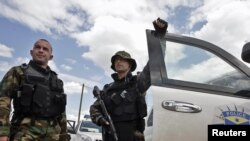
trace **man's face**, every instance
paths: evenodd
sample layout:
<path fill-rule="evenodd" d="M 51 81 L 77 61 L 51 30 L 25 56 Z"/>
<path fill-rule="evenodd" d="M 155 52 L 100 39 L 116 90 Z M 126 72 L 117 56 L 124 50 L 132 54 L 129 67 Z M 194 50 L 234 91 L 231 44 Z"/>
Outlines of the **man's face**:
<path fill-rule="evenodd" d="M 33 61 L 37 62 L 40 65 L 48 66 L 46 65 L 48 65 L 48 61 L 52 59 L 53 55 L 52 57 L 52 49 L 49 43 L 45 41 L 41 40 L 39 40 L 39 42 L 38 40 L 31 51 L 30 51 Z"/>
<path fill-rule="evenodd" d="M 117 56 L 115 59 L 114 65 L 115 63 L 115 68 L 116 72 L 120 73 L 127 72 L 130 68 L 130 64 L 128 60 L 121 57 Z"/>

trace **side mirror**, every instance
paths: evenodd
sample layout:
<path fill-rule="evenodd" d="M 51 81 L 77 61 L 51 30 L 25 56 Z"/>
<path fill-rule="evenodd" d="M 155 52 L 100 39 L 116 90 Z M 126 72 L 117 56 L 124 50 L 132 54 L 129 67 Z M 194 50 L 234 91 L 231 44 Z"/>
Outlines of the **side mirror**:
<path fill-rule="evenodd" d="M 71 120 L 67 120 L 67 125 L 70 125 L 68 126 L 67 127 L 68 132 L 72 134 L 76 134 L 75 127 L 75 121 Z"/>
<path fill-rule="evenodd" d="M 243 61 L 250 63 L 250 42 L 246 43 L 243 47 L 241 57 Z"/>
<path fill-rule="evenodd" d="M 76 131 L 71 127 L 67 127 L 68 132 L 71 134 L 76 134 Z"/>

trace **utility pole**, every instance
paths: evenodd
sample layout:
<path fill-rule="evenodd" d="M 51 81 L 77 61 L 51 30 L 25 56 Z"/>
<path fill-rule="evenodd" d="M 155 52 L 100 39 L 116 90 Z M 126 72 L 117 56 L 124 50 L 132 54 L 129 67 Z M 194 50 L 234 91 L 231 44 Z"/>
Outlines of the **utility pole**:
<path fill-rule="evenodd" d="M 84 82 L 82 85 L 82 89 L 80 101 L 79 111 L 78 118 L 78 123 L 80 123 L 80 117 L 81 113 L 82 101 L 84 89 Z"/>

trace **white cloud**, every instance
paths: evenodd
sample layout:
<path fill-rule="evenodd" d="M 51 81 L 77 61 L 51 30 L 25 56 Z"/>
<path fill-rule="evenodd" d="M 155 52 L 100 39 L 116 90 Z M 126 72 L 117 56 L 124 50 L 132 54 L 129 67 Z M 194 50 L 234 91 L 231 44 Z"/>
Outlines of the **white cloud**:
<path fill-rule="evenodd" d="M 11 67 L 9 63 L 7 62 L 5 62 L 1 61 L 0 64 L 0 71 L 5 72 L 7 72 L 10 68 Z"/>
<path fill-rule="evenodd" d="M 87 32 L 72 35 L 78 40 L 79 45 L 85 45 L 90 46 L 89 51 L 83 54 L 83 57 L 92 60 L 96 64 L 101 67 L 105 70 L 111 72 L 110 66 L 111 64 L 110 59 L 112 55 L 119 50 L 125 50 L 131 53 L 132 57 L 133 57 L 137 60 L 139 68 L 143 68 L 141 64 L 146 64 L 147 58 L 147 49 L 145 31 L 145 24 L 143 23 L 140 24 L 127 21 L 123 19 L 109 16 L 101 17 L 96 20 L 95 24 L 91 30 Z"/>
<path fill-rule="evenodd" d="M 54 71 L 58 73 L 60 73 L 60 72 L 57 66 L 56 67 L 56 63 L 52 60 L 48 62 L 49 67 Z"/>
<path fill-rule="evenodd" d="M 162 2 L 161 0 L 157 0 L 153 1 L 149 0 L 138 0 L 140 1 L 129 0 L 123 1 L 125 0 L 109 0 L 111 1 L 103 0 L 104 1 L 96 0 L 88 0 L 82 1 L 74 0 L 75 4 L 76 4 L 87 12 L 91 21 L 95 21 L 97 18 L 104 17 L 108 15 L 112 17 L 118 17 L 122 19 L 125 19 L 129 21 L 142 21 L 146 22 L 155 18 L 155 16 L 161 16 L 165 17 L 167 13 L 166 14 L 163 10 L 165 6 L 166 2 Z"/>
<path fill-rule="evenodd" d="M 72 114 L 71 109 L 66 111 L 70 111 L 68 112 L 67 113 L 67 120 L 71 120 L 76 121 L 78 120 L 78 118 L 77 114 Z M 76 122 L 76 124 L 77 124 L 77 123 Z"/>
<path fill-rule="evenodd" d="M 0 61 L 0 71 L 5 72 L 6 73 L 11 67 L 18 66 L 24 63 L 26 63 L 26 65 L 29 61 L 29 59 L 27 58 L 23 58 L 19 57 L 17 58 L 12 62 L 13 61 L 9 62 L 5 61 Z"/>
<path fill-rule="evenodd" d="M 65 64 L 63 64 L 59 66 L 61 67 L 61 68 L 67 71 L 73 70 L 71 69 L 73 68 Z"/>
<path fill-rule="evenodd" d="M 5 45 L 0 43 L 0 57 L 3 56 L 1 57 L 6 57 L 11 58 L 13 56 L 12 53 L 13 51 L 14 53 L 14 49 L 9 47 Z"/>
<path fill-rule="evenodd" d="M 206 25 L 203 26 L 201 30 L 194 33 L 194 36 L 208 41 L 220 46 L 227 51 L 231 53 L 235 56 L 241 60 L 240 56 L 243 45 L 246 41 L 250 39 L 250 30 L 248 30 L 250 23 L 250 9 L 249 10 L 250 5 L 250 1 L 230 0 L 223 0 L 219 1 L 215 0 L 206 0 L 203 6 L 194 11 L 192 17 L 190 17 L 192 20 L 192 24 L 202 21 L 207 21 Z"/>
<path fill-rule="evenodd" d="M 100 87 L 100 86 L 104 85 L 95 81 L 87 80 L 89 79 L 82 78 L 75 76 L 69 74 L 61 73 L 56 64 L 54 61 L 49 61 L 49 65 L 53 71 L 55 71 L 58 75 L 58 76 L 64 83 L 64 87 L 65 93 L 70 94 L 80 94 L 81 92 L 82 86 L 84 83 L 85 87 L 92 88 L 96 85 Z M 87 89 L 85 89 L 84 92 L 87 92 Z"/>
<path fill-rule="evenodd" d="M 160 4 L 159 5 L 160 1 L 147 1 L 149 0 L 139 1 L 129 0 L 125 1 L 121 0 L 111 1 L 103 1 L 93 0 L 91 1 L 77 1 L 82 8 L 89 14 L 89 21 L 94 24 L 88 31 L 76 33 L 72 34 L 71 36 L 76 39 L 80 46 L 89 46 L 89 51 L 84 53 L 82 56 L 93 61 L 96 65 L 101 67 L 105 70 L 106 74 L 110 74 L 112 71 L 110 68 L 110 59 L 113 54 L 119 50 L 125 50 L 131 53 L 132 57 L 134 57 L 137 61 L 139 71 L 146 64 L 148 56 L 145 32 L 145 29 L 149 28 L 152 29 L 152 21 L 158 17 L 167 18 L 167 9 L 165 9 L 164 4 Z"/>
<path fill-rule="evenodd" d="M 103 80 L 103 76 L 97 75 L 93 76 L 92 75 L 92 80 L 97 81 L 95 82 L 100 82 L 101 80 L 102 78 Z"/>
<path fill-rule="evenodd" d="M 27 58 L 23 58 L 19 57 L 14 60 L 8 61 L 0 61 L 0 78 L 4 78 L 3 77 L 7 72 L 8 70 L 15 66 L 18 66 L 24 63 L 26 63 L 26 65 L 29 61 L 29 59 Z"/>
<path fill-rule="evenodd" d="M 89 0 L 80 1 L 76 0 L 55 0 L 51 1 L 47 0 L 41 0 L 33 1 L 25 0 L 21 2 L 12 0 L 9 1 L 1 2 L 0 8 L 1 9 L 1 15 L 19 22 L 34 30 L 36 30 L 50 34 L 53 32 L 65 34 L 76 39 L 79 45 L 84 45 L 89 47 L 89 51 L 82 54 L 85 58 L 93 60 L 94 63 L 106 70 L 110 72 L 110 63 L 107 57 L 111 57 L 117 50 L 127 50 L 138 60 L 138 68 L 141 69 L 146 64 L 147 58 L 147 50 L 145 34 L 145 28 L 152 28 L 151 22 L 158 17 L 166 18 L 168 13 L 164 1 L 158 0 L 159 1 L 142 0 L 138 1 L 130 0 L 125 1 L 121 0 L 111 1 Z M 81 30 L 83 29 L 91 29 L 89 30 Z"/>
<path fill-rule="evenodd" d="M 64 90 L 66 94 L 81 94 L 82 89 L 82 85 L 80 83 L 71 81 L 72 82 L 65 82 L 64 85 Z M 85 91 L 84 91 L 85 93 L 87 92 Z"/>
<path fill-rule="evenodd" d="M 69 109 L 65 112 L 67 112 L 67 119 L 69 120 L 73 120 L 77 122 L 78 118 L 78 116 L 79 112 L 77 108 L 77 110 L 71 109 Z M 83 110 L 81 112 L 80 119 L 81 121 L 84 117 L 84 115 L 89 115 L 89 110 Z"/>
<path fill-rule="evenodd" d="M 64 59 L 69 63 L 71 64 L 75 64 L 77 61 L 73 59 L 69 58 Z"/>
<path fill-rule="evenodd" d="M 171 8 L 172 9 L 174 9 L 180 6 L 194 8 L 199 6 L 202 5 L 202 4 L 204 0 L 194 0 L 196 1 L 192 0 L 174 0 L 170 1 L 172 0 L 168 1 L 164 0 L 159 0 L 158 4 L 159 3 L 161 5 L 165 5 Z"/>
<path fill-rule="evenodd" d="M 82 78 L 81 78 L 68 74 L 59 73 L 59 78 L 61 78 L 62 79 L 64 83 L 64 87 L 65 91 L 69 94 L 79 94 L 81 93 L 82 85 L 84 84 L 85 87 L 92 88 L 96 85 L 100 87 L 100 86 L 104 85 L 97 82 L 89 80 Z M 86 93 L 86 90 L 85 91 Z"/>
<path fill-rule="evenodd" d="M 164 61 L 168 64 L 174 64 L 178 63 L 178 62 L 186 57 L 186 54 L 182 52 L 184 52 L 185 46 L 183 45 L 171 42 L 167 42 L 166 45 L 165 58 L 164 58 L 165 60 Z M 169 49 L 170 47 L 172 48 L 170 49 Z M 174 46 L 172 47 L 170 46 Z"/>
<path fill-rule="evenodd" d="M 19 65 L 24 63 L 28 64 L 30 60 L 31 59 L 24 57 L 26 58 L 18 57 L 15 61 L 14 65 Z"/>
<path fill-rule="evenodd" d="M 83 66 L 84 70 L 89 70 L 90 68 L 90 67 L 84 64 Z"/>
<path fill-rule="evenodd" d="M 14 0 L 7 0 L 9 1 L 4 1 L 0 2 L 0 7 L 1 11 L 0 15 L 4 16 L 17 21 L 25 25 L 34 30 L 35 30 L 47 33 L 47 34 L 51 34 L 52 30 L 56 31 L 58 33 L 63 33 L 72 32 L 78 30 L 82 25 L 83 27 L 84 19 L 80 15 L 76 14 L 77 10 L 78 10 L 76 5 L 72 5 L 71 1 L 65 0 L 52 0 L 54 1 L 46 0 L 35 0 L 37 1 L 27 0 L 20 1 Z"/>

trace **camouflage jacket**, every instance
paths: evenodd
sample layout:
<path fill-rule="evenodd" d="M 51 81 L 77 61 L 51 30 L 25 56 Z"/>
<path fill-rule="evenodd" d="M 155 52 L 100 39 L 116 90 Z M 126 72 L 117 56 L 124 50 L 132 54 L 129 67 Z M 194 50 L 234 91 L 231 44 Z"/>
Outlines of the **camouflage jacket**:
<path fill-rule="evenodd" d="M 2 80 L 0 84 L 0 127 L 0 136 L 9 136 L 10 130 L 10 116 L 9 118 L 11 111 L 11 103 L 13 90 L 17 89 L 24 81 L 24 74 L 23 70 L 21 66 L 14 66 L 16 67 L 12 67 L 5 75 Z M 64 112 L 57 120 L 61 128 L 61 135 L 67 134 L 66 117 L 66 113 Z"/>

